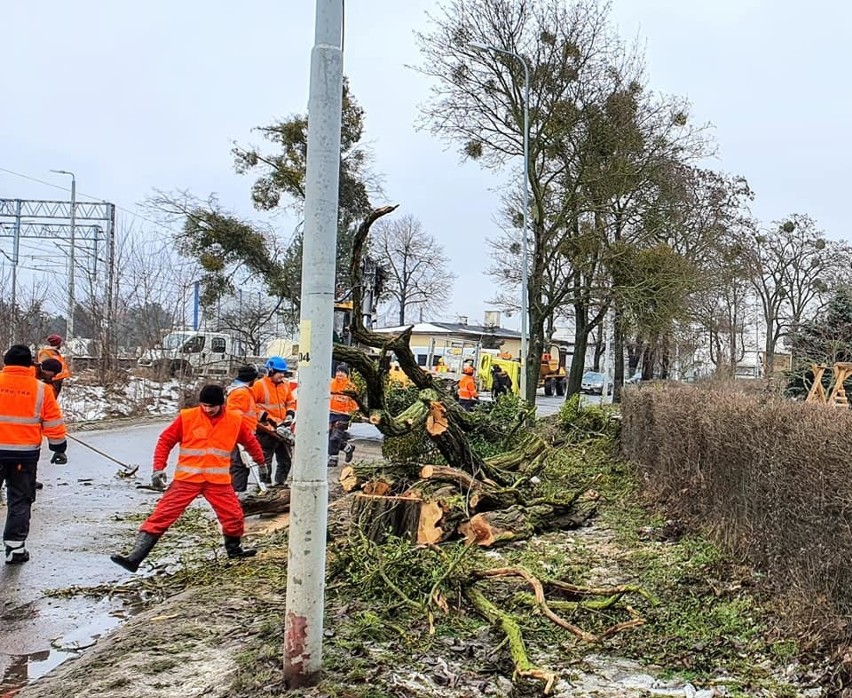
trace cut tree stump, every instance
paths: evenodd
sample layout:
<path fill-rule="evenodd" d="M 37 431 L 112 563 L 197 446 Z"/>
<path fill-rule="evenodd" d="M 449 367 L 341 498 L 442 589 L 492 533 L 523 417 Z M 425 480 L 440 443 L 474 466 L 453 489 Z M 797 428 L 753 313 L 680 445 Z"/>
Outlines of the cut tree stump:
<path fill-rule="evenodd" d="M 417 538 L 422 500 L 412 497 L 382 496 L 359 493 L 354 496 L 351 509 L 352 523 L 370 540 L 379 544 L 383 542 L 391 535 L 416 543 Z"/>
<path fill-rule="evenodd" d="M 391 488 L 391 484 L 383 480 L 372 480 L 364 484 L 362 490 L 364 494 L 382 496 L 387 495 Z"/>
<path fill-rule="evenodd" d="M 440 505 L 434 501 L 423 502 L 420 510 L 416 541 L 419 544 L 431 545 L 442 541 L 446 534 L 439 524 L 444 515 L 444 511 Z"/>
<path fill-rule="evenodd" d="M 265 493 L 247 494 L 238 498 L 244 514 L 246 516 L 261 514 L 278 514 L 290 511 L 290 501 L 291 493 L 289 488 L 283 487 L 275 487 L 270 489 Z"/>
<path fill-rule="evenodd" d="M 352 491 L 360 488 L 364 481 L 355 471 L 355 469 L 351 466 L 345 466 L 341 471 L 339 480 L 342 487 L 345 492 L 352 492 Z"/>

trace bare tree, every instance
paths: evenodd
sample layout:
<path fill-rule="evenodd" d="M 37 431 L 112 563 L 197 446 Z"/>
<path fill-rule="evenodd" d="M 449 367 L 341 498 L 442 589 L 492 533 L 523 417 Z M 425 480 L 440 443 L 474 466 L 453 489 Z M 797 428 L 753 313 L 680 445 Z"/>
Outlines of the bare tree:
<path fill-rule="evenodd" d="M 746 320 L 750 314 L 749 307 L 753 300 L 748 272 L 741 266 L 741 245 L 733 239 L 730 244 L 721 246 L 715 255 L 703 269 L 707 282 L 704 289 L 695 296 L 693 310 L 696 319 L 707 332 L 709 342 L 710 358 L 718 375 L 734 377 L 738 363 L 745 357 L 744 336 Z"/>
<path fill-rule="evenodd" d="M 433 236 L 424 231 L 419 220 L 408 214 L 396 220 L 381 220 L 373 227 L 371 253 L 386 274 L 384 291 L 392 298 L 397 310 L 397 318 L 400 325 L 404 325 L 412 310 L 438 309 L 449 300 L 455 275 L 448 270 L 448 260 L 442 247 Z"/>
<path fill-rule="evenodd" d="M 226 331 L 239 340 L 244 351 L 254 356 L 261 356 L 264 352 L 266 346 L 275 335 L 275 326 L 272 320 L 280 310 L 282 303 L 282 299 L 274 300 L 260 292 L 252 292 L 244 293 L 240 291 L 237 296 L 238 302 L 221 313 L 218 324 L 219 331 Z"/>
<path fill-rule="evenodd" d="M 14 343 L 22 343 L 37 346 L 42 342 L 47 334 L 51 318 L 46 309 L 48 304 L 46 286 L 38 281 L 33 281 L 28 285 L 18 289 L 16 308 L 11 308 L 8 304 L 3 304 L 0 310 L 0 317 L 11 319 L 14 329 L 12 339 Z"/>
<path fill-rule="evenodd" d="M 835 258 L 844 257 L 845 243 L 830 243 L 808 215 L 793 214 L 781 221 L 776 221 L 769 230 L 752 232 L 745 253 L 751 275 L 750 281 L 759 300 L 766 329 L 764 351 L 767 370 L 771 368 L 779 339 L 788 334 L 795 334 L 806 315 L 828 289 Z"/>
<path fill-rule="evenodd" d="M 433 132 L 461 144 L 463 155 L 494 169 L 522 156 L 525 115 L 530 114 L 529 165 L 525 174 L 530 189 L 529 272 L 527 287 L 530 341 L 526 363 L 528 401 L 534 398 L 544 341 L 555 319 L 570 305 L 575 331 L 575 351 L 568 391 L 579 392 L 586 344 L 612 301 L 607 255 L 610 243 L 633 242 L 644 230 L 637 222 L 643 192 L 653 185 L 653 175 L 666 160 L 689 161 L 706 153 L 700 131 L 691 126 L 684 101 L 655 95 L 646 85 L 641 53 L 624 46 L 609 19 L 609 4 L 592 0 L 569 3 L 559 0 L 449 0 L 432 19 L 431 32 L 418 35 L 424 61 L 420 71 L 434 79 L 433 94 L 422 115 Z M 512 294 L 496 297 L 508 311 L 514 308 L 521 253 L 520 235 L 508 233 L 494 243 L 495 263 L 490 271 Z M 510 198 L 506 229 L 520 229 L 523 210 L 515 195 Z M 525 63 L 529 70 L 530 100 L 525 104 Z M 479 50 L 482 45 L 497 47 L 498 52 Z"/>
<path fill-rule="evenodd" d="M 163 235 L 128 227 L 122 230 L 117 239 L 116 260 L 116 328 L 117 344 L 128 349 L 146 349 L 156 345 L 162 338 L 165 331 L 172 329 L 176 322 L 183 324 L 186 304 L 194 282 L 198 277 L 197 265 L 178 256 L 171 241 Z"/>

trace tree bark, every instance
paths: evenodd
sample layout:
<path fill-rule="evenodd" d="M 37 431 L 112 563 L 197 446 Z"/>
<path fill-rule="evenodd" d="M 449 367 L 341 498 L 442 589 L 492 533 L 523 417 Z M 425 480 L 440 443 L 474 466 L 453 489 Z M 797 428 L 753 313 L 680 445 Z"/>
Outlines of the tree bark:
<path fill-rule="evenodd" d="M 289 488 L 275 488 L 269 489 L 266 493 L 250 494 L 245 495 L 239 498 L 240 504 L 243 510 L 243 515 L 248 516 L 259 514 L 278 514 L 290 511 L 290 498 L 291 494 Z"/>
<path fill-rule="evenodd" d="M 620 305 L 617 301 L 613 301 L 613 348 L 614 364 L 613 387 L 613 403 L 620 403 L 625 378 L 624 373 L 624 334 L 622 324 L 622 313 Z"/>
<path fill-rule="evenodd" d="M 551 530 L 566 530 L 579 527 L 589 519 L 596 511 L 596 504 L 592 502 L 584 502 L 579 504 L 566 507 L 548 504 L 539 504 L 526 507 L 517 505 L 506 509 L 477 514 L 459 527 L 459 531 L 465 538 L 469 544 L 476 544 L 482 547 L 488 547 L 517 540 L 527 539 L 538 533 Z"/>
<path fill-rule="evenodd" d="M 391 535 L 408 540 L 412 543 L 416 542 L 418 530 L 422 500 L 412 497 L 385 496 L 362 494 L 356 494 L 351 506 L 352 525 L 356 527 L 370 540 L 378 544 L 382 543 Z"/>

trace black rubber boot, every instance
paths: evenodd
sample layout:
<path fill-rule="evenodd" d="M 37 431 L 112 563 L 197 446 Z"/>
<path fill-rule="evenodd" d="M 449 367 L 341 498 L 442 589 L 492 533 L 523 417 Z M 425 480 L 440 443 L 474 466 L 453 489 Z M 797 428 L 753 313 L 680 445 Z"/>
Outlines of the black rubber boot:
<path fill-rule="evenodd" d="M 161 536 L 139 531 L 137 535 L 133 550 L 127 556 L 119 555 L 112 555 L 110 559 L 115 563 L 132 572 L 136 572 L 142 562 L 150 552 Z"/>
<path fill-rule="evenodd" d="M 228 557 L 234 559 L 251 557 L 257 554 L 257 549 L 244 549 L 241 544 L 241 538 L 239 537 L 226 535 L 224 538 L 226 552 Z"/>
<path fill-rule="evenodd" d="M 29 553 L 26 549 L 25 545 L 25 541 L 4 541 L 5 561 L 6 564 L 21 564 L 27 562 L 30 558 Z"/>

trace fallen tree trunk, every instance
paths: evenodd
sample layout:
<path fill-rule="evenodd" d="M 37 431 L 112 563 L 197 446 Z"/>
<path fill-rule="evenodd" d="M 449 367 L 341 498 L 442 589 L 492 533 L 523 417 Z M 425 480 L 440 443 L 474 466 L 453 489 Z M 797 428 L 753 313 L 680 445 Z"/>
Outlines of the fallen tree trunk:
<path fill-rule="evenodd" d="M 511 451 L 495 456 L 486 460 L 486 464 L 489 468 L 493 468 L 503 471 L 519 471 L 528 472 L 531 464 L 539 462 L 541 456 L 545 454 L 548 445 L 536 434 L 530 434 L 521 440 L 519 446 Z"/>
<path fill-rule="evenodd" d="M 401 482 L 402 486 L 398 490 L 404 488 L 417 479 L 417 466 L 405 463 L 399 464 L 391 464 L 384 462 L 357 462 L 344 466 L 341 470 L 339 480 L 345 492 L 350 492 L 359 489 L 372 480 L 378 479 L 383 480 L 390 484 Z"/>
<path fill-rule="evenodd" d="M 278 514 L 290 511 L 290 501 L 291 493 L 289 488 L 281 487 L 274 487 L 269 489 L 264 493 L 246 494 L 238 498 L 244 515 L 248 516 L 260 514 Z"/>
<path fill-rule="evenodd" d="M 427 480 L 431 479 L 436 481 L 447 482 L 455 484 L 461 489 L 469 492 L 482 490 L 484 485 L 467 472 L 454 468 L 436 465 L 424 465 L 420 470 L 420 475 L 421 479 Z"/>
<path fill-rule="evenodd" d="M 516 490 L 501 487 L 490 479 L 479 480 L 459 469 L 435 465 L 426 465 L 421 468 L 420 477 L 424 480 L 453 483 L 459 488 L 459 492 L 467 498 L 468 505 L 472 511 L 509 507 L 519 503 L 520 496 Z"/>
<path fill-rule="evenodd" d="M 567 530 L 579 527 L 595 514 L 596 506 L 595 502 L 584 502 L 574 506 L 566 507 L 544 504 L 538 504 L 526 507 L 518 505 L 512 506 L 507 509 L 490 511 L 477 514 L 468 521 L 459 525 L 459 533 L 463 535 L 468 543 L 488 547 L 517 540 L 527 539 L 538 533 L 553 530 Z"/>

